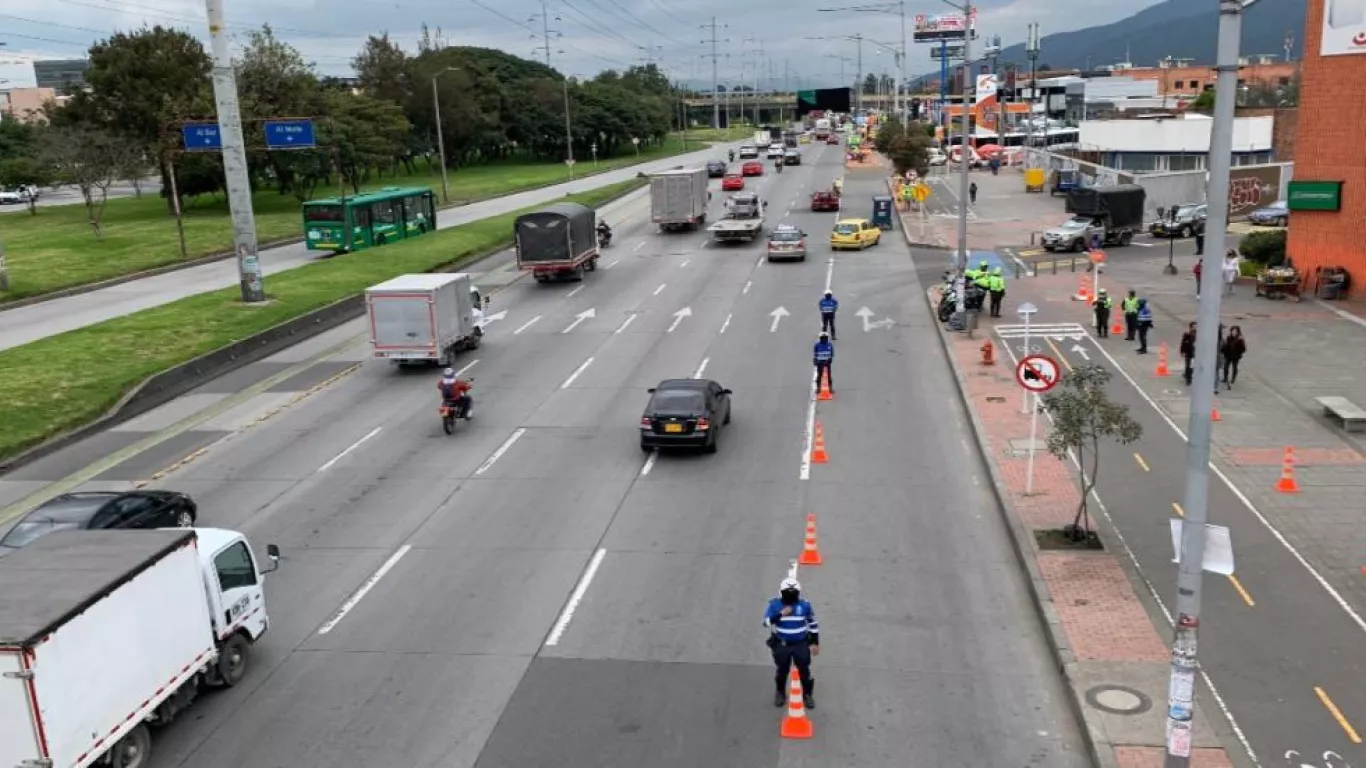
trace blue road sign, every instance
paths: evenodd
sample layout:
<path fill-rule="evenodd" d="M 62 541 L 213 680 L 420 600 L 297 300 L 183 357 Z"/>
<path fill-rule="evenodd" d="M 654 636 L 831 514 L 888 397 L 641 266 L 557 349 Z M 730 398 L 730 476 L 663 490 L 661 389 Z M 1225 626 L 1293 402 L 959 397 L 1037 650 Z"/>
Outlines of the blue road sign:
<path fill-rule="evenodd" d="M 265 141 L 267 149 L 287 149 L 316 148 L 315 127 L 312 119 L 291 119 L 287 120 L 265 120 Z"/>
<path fill-rule="evenodd" d="M 182 127 L 183 144 L 186 151 L 218 151 L 222 149 L 222 139 L 219 126 L 215 124 L 190 124 Z"/>

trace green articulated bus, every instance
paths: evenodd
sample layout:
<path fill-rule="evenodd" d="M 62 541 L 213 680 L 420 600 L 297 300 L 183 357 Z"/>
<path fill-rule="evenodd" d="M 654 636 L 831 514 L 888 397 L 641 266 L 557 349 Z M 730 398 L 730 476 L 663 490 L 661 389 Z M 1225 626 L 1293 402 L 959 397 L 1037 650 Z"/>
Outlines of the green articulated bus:
<path fill-rule="evenodd" d="M 352 197 L 313 200 L 303 204 L 303 225 L 306 247 L 311 250 L 325 250 L 339 253 L 360 250 L 424 234 L 436 228 L 436 210 L 433 192 L 426 187 L 388 187 Z"/>

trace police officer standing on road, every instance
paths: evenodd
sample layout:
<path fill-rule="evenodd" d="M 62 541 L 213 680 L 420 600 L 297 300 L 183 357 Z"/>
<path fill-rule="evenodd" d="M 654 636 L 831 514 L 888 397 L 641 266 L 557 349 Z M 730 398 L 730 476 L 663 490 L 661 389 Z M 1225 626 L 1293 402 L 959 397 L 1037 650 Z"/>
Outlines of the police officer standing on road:
<path fill-rule="evenodd" d="M 1113 303 L 1106 289 L 1100 288 L 1092 305 L 1094 310 L 1097 334 L 1099 338 L 1108 338 L 1110 316 Z"/>
<path fill-rule="evenodd" d="M 1122 301 L 1122 309 L 1124 317 L 1126 330 L 1126 340 L 1134 341 L 1138 326 L 1139 300 L 1136 295 L 1136 291 L 1129 289 L 1128 296 Z"/>
<path fill-rule="evenodd" d="M 827 331 L 830 333 L 832 340 L 837 340 L 837 334 L 835 324 L 835 316 L 839 305 L 832 292 L 826 291 L 823 296 L 819 301 L 819 309 L 822 321 L 822 332 Z"/>
<path fill-rule="evenodd" d="M 791 667 L 795 663 L 801 681 L 805 708 L 815 709 L 814 682 L 810 673 L 811 657 L 819 654 L 820 638 L 819 626 L 813 608 L 809 602 L 801 598 L 801 586 L 795 578 L 788 577 L 781 582 L 779 596 L 770 600 L 765 611 L 764 625 L 771 630 L 767 643 L 771 650 L 776 668 L 774 705 L 780 707 L 787 701 L 786 687 Z"/>
<path fill-rule="evenodd" d="M 818 386 L 823 377 L 831 392 L 834 392 L 832 367 L 833 369 L 834 346 L 831 342 L 829 334 L 822 332 L 814 346 L 813 359 L 817 374 L 817 382 Z"/>
<path fill-rule="evenodd" d="M 978 268 L 975 273 L 975 278 L 974 283 L 984 291 L 990 290 L 990 282 L 991 272 L 989 264 L 986 260 L 982 260 L 979 264 Z"/>
<path fill-rule="evenodd" d="M 1146 298 L 1140 298 L 1138 301 L 1138 309 L 1136 317 L 1137 333 L 1139 344 L 1138 354 L 1147 354 L 1147 340 L 1148 334 L 1153 326 L 1153 314 Z"/>
<path fill-rule="evenodd" d="M 1001 306 L 1006 290 L 1006 284 L 1002 267 L 996 266 L 992 271 L 988 279 L 988 289 L 990 293 L 990 316 L 1000 318 L 1001 314 Z"/>

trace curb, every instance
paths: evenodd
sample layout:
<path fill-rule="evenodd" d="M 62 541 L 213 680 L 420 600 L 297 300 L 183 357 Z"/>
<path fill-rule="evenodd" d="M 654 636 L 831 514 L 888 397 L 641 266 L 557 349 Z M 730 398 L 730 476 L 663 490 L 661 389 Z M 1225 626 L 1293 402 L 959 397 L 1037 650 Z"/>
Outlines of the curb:
<path fill-rule="evenodd" d="M 954 249 L 939 243 L 925 243 L 914 240 L 910 229 L 906 224 L 905 218 L 900 210 L 897 208 L 897 218 L 905 240 L 909 246 L 917 248 L 935 250 L 947 252 L 952 252 Z M 894 189 L 892 181 L 894 177 L 889 177 L 886 182 L 889 194 L 894 193 Z"/>
<path fill-rule="evenodd" d="M 1077 682 L 1077 661 L 1054 609 L 1051 594 L 1038 566 L 1033 538 L 1019 521 L 1008 495 L 1001 493 L 1006 484 L 991 459 L 992 451 L 984 436 L 984 426 L 968 398 L 966 376 L 948 346 L 948 333 L 934 315 L 930 292 L 926 290 L 925 297 L 941 345 L 958 385 L 959 398 L 972 425 L 974 441 L 979 458 L 985 466 L 991 480 L 991 492 L 998 502 L 997 507 L 1010 533 L 1011 546 L 1027 578 L 1028 589 L 1038 617 L 1046 632 L 1055 662 L 1062 675 L 1068 701 L 1081 728 L 1082 736 L 1093 765 L 1099 768 L 1118 768 L 1118 762 L 1097 715 L 1091 712 L 1082 699 Z"/>
<path fill-rule="evenodd" d="M 166 403 L 201 385 L 359 317 L 365 313 L 364 293 L 345 298 L 150 376 L 125 393 L 110 409 L 90 422 L 52 437 L 0 462 L 0 476 L 52 453 L 100 431 L 124 422 Z M 510 240 L 487 250 L 433 268 L 428 272 L 445 272 L 474 266 L 508 249 L 511 244 Z M 640 192 L 642 188 L 635 188 L 598 203 L 597 209 L 620 201 Z"/>

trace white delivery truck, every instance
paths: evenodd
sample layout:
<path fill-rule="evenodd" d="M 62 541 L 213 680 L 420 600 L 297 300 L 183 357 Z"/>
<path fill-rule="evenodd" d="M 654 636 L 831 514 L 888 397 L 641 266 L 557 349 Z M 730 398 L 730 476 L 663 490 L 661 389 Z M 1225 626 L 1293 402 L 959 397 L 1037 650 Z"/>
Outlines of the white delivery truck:
<path fill-rule="evenodd" d="M 650 178 L 652 221 L 665 231 L 693 230 L 706 221 L 709 194 L 707 169 L 699 167 L 669 170 L 653 173 Z"/>
<path fill-rule="evenodd" d="M 414 364 L 448 366 L 452 364 L 458 351 L 478 348 L 482 340 L 486 300 L 482 299 L 470 276 L 463 272 L 402 275 L 368 289 L 365 295 L 374 357 L 389 360 L 400 366 Z"/>
<path fill-rule="evenodd" d="M 279 551 L 273 544 L 266 549 L 271 565 L 263 570 L 246 538 L 233 530 L 191 529 L 64 531 L 50 534 L 0 560 L 0 766 L 7 768 L 84 768 L 88 766 L 143 768 L 151 760 L 152 742 L 149 725 L 165 725 L 193 702 L 202 687 L 235 686 L 245 675 L 250 647 L 269 627 L 261 577 L 277 567 Z"/>

